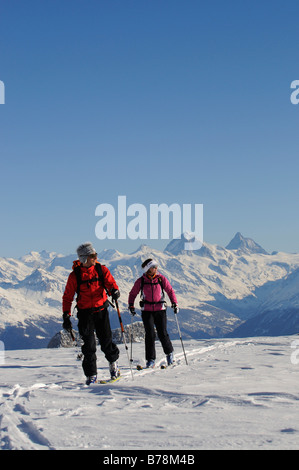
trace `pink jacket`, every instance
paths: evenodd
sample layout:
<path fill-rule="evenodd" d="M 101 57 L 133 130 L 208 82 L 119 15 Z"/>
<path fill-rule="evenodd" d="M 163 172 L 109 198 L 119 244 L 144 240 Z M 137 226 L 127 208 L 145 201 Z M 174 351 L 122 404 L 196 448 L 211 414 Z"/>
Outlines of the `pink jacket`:
<path fill-rule="evenodd" d="M 129 294 L 128 301 L 129 305 L 134 305 L 134 302 L 141 289 L 142 279 L 144 283 L 143 288 L 143 297 L 139 300 L 144 300 L 144 306 L 140 308 L 144 311 L 159 311 L 165 309 L 165 302 L 163 290 L 167 293 L 172 304 L 174 303 L 177 304 L 177 299 L 174 291 L 170 283 L 166 277 L 157 272 L 157 275 L 152 279 L 148 278 L 146 274 L 143 274 L 143 276 L 136 280 L 134 285 Z M 161 284 L 163 288 L 162 291 Z"/>

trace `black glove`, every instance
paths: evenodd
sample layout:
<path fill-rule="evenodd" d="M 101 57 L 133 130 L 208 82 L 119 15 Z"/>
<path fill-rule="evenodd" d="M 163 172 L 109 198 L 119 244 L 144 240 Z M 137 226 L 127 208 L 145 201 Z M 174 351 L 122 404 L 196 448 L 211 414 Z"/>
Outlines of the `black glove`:
<path fill-rule="evenodd" d="M 63 327 L 66 331 L 71 332 L 72 330 L 72 324 L 70 318 L 70 314 L 68 312 L 64 312 L 63 315 Z"/>
<path fill-rule="evenodd" d="M 132 316 L 135 316 L 136 314 L 135 307 L 133 305 L 129 305 L 128 308 Z"/>
<path fill-rule="evenodd" d="M 177 314 L 179 312 L 179 308 L 178 308 L 177 304 L 173 303 L 171 307 L 173 308 L 174 312 L 174 314 Z"/>
<path fill-rule="evenodd" d="M 120 293 L 118 289 L 113 288 L 111 291 L 111 295 L 113 300 L 117 300 L 120 296 Z"/>

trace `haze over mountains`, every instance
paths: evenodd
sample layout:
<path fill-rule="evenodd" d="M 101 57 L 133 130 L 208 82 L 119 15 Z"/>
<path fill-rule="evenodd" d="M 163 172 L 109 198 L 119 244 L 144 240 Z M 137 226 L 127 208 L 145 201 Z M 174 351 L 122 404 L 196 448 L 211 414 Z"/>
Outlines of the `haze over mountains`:
<path fill-rule="evenodd" d="M 276 252 L 269 254 L 253 240 L 237 233 L 225 248 L 204 242 L 198 251 L 184 251 L 185 241 L 190 241 L 190 237 L 185 234 L 178 240 L 172 240 L 162 252 L 142 244 L 138 250 L 130 254 L 124 254 L 114 250 L 103 250 L 99 255 L 99 261 L 109 267 L 119 286 L 121 294 L 120 305 L 124 324 L 130 323 L 131 319 L 127 309 L 128 294 L 134 282 L 142 273 L 140 267 L 142 262 L 149 257 L 154 257 L 159 262 L 159 271 L 169 279 L 176 291 L 180 307 L 179 320 L 184 338 L 207 338 L 285 335 L 297 333 L 299 329 L 299 254 Z M 43 252 L 32 252 L 18 259 L 0 258 L 0 340 L 4 341 L 6 349 L 17 349 L 46 347 L 50 340 L 61 328 L 61 300 L 67 278 L 72 268 L 73 261 L 78 257 L 74 254 L 66 255 Z M 177 338 L 176 324 L 172 310 L 168 307 L 169 330 L 172 337 Z M 116 329 L 119 325 L 116 312 L 112 309 L 110 315 L 112 327 Z M 76 315 L 72 323 L 76 328 Z M 136 316 L 133 321 L 140 321 L 140 317 Z M 139 304 L 136 298 L 136 307 L 138 312 Z"/>

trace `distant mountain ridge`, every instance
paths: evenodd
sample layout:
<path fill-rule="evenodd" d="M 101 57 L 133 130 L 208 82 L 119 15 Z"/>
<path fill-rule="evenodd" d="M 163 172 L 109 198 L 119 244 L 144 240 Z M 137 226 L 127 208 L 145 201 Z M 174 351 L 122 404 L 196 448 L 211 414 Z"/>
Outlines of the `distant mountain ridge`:
<path fill-rule="evenodd" d="M 220 337 L 238 335 L 273 334 L 281 328 L 289 334 L 298 332 L 299 325 L 296 319 L 299 311 L 299 254 L 277 253 L 269 254 L 253 240 L 245 237 L 238 232 L 225 248 L 204 242 L 200 249 L 186 251 L 184 243 L 191 240 L 184 233 L 180 240 L 172 240 L 163 251 L 156 250 L 146 245 L 142 245 L 132 254 L 123 254 L 116 250 L 104 249 L 99 254 L 99 261 L 110 269 L 118 284 L 121 292 L 120 303 L 124 324 L 130 323 L 130 316 L 127 309 L 128 294 L 136 279 L 142 275 L 141 264 L 147 257 L 155 258 L 159 264 L 159 271 L 169 279 L 176 292 L 180 306 L 179 321 L 185 338 L 199 338 Z M 44 252 L 32 252 L 18 259 L 0 258 L 0 340 L 4 341 L 6 349 L 46 347 L 50 340 L 61 328 L 61 299 L 68 276 L 71 271 L 73 260 L 78 257 L 74 254 L 66 255 Z M 169 330 L 172 337 L 177 337 L 176 324 L 172 310 L 168 308 Z M 111 310 L 110 315 L 113 330 L 119 327 L 118 318 L 115 311 Z M 139 297 L 134 305 L 139 313 Z M 74 312 L 73 324 L 76 328 L 76 317 Z M 140 315 L 133 319 L 140 322 Z"/>

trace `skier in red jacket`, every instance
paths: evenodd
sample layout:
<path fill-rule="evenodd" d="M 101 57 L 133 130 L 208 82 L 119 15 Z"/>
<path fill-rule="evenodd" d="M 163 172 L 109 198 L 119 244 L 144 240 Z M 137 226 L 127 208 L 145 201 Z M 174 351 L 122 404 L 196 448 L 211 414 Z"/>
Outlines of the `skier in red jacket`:
<path fill-rule="evenodd" d="M 99 264 L 97 260 L 97 254 L 91 243 L 88 242 L 81 245 L 77 248 L 77 252 L 79 260 L 74 261 L 73 270 L 69 275 L 63 296 L 62 308 L 63 310 L 63 328 L 71 332 L 72 326 L 70 319 L 72 302 L 76 293 L 78 293 L 77 299 L 78 319 L 78 329 L 83 341 L 82 352 L 84 356 L 82 366 L 87 379 L 85 384 L 95 383 L 97 379 L 96 348 L 95 331 L 104 354 L 109 363 L 111 378 L 116 378 L 120 374 L 117 362 L 119 355 L 119 348 L 113 343 L 108 310 L 107 308 L 109 304 L 106 291 L 112 296 L 112 299 L 118 299 L 120 294 L 115 280 L 107 267 Z M 96 268 L 100 267 L 101 271 Z"/>

